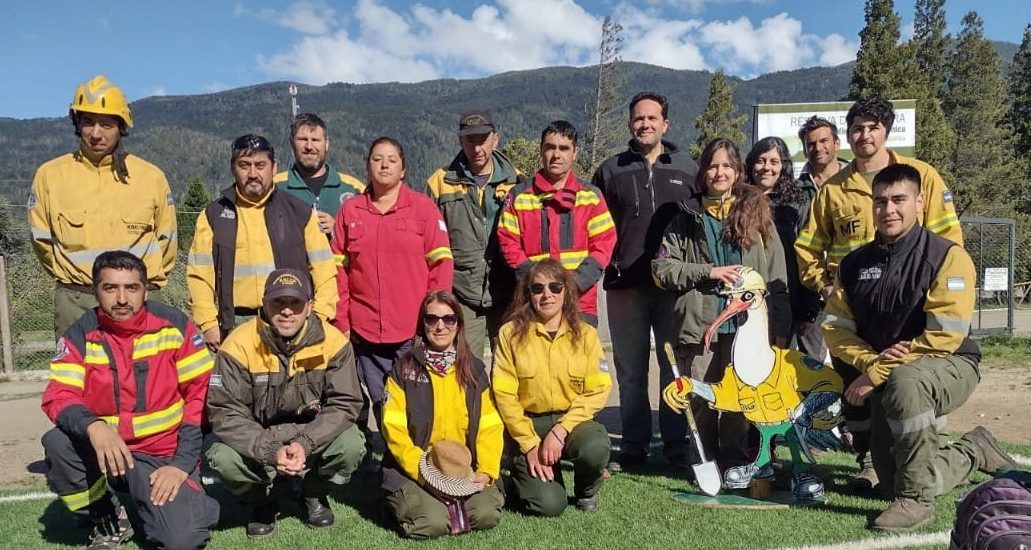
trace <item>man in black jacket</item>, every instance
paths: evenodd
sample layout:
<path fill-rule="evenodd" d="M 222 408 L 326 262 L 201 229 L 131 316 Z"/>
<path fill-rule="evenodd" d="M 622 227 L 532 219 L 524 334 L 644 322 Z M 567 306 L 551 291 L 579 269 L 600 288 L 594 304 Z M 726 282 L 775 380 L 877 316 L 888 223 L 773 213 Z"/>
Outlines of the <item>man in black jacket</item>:
<path fill-rule="evenodd" d="M 662 347 L 671 338 L 673 298 L 655 286 L 650 275 L 650 263 L 661 243 L 662 231 L 677 209 L 677 203 L 695 195 L 697 165 L 683 149 L 661 138 L 669 127 L 667 98 L 655 92 L 640 92 L 630 100 L 628 126 L 632 135 L 627 150 L 606 160 L 594 175 L 592 184 L 602 189 L 616 226 L 618 239 L 612 260 L 606 271 L 603 285 L 606 292 L 615 366 L 619 385 L 622 431 L 621 452 L 609 468 L 615 471 L 642 465 L 647 459 L 652 432 L 648 382 L 650 335 L 653 331 L 660 371 L 660 389 L 674 379 Z M 660 401 L 659 424 L 665 455 L 674 465 L 686 465 L 685 424 L 678 414 Z"/>

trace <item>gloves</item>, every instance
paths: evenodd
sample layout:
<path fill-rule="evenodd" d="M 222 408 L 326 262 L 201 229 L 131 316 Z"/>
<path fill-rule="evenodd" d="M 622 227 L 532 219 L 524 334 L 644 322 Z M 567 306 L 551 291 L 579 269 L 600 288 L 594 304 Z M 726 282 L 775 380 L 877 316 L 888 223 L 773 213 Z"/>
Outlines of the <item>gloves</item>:
<path fill-rule="evenodd" d="M 662 396 L 665 403 L 673 410 L 681 413 L 686 410 L 689 405 L 689 397 L 693 389 L 693 385 L 690 378 L 685 376 L 681 376 L 666 386 L 663 391 Z"/>

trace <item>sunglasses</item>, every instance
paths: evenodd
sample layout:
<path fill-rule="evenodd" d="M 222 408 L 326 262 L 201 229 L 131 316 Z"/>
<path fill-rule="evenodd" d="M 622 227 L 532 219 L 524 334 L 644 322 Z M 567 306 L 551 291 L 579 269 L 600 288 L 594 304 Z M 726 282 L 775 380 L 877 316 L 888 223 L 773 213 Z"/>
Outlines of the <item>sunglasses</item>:
<path fill-rule="evenodd" d="M 244 150 L 249 151 L 266 151 L 273 155 L 273 148 L 270 142 L 264 137 L 252 134 L 248 134 L 239 137 L 234 140 L 232 144 L 232 148 L 233 152 Z"/>
<path fill-rule="evenodd" d="M 447 314 L 441 316 L 427 313 L 423 315 L 422 319 L 424 324 L 428 326 L 436 326 L 437 323 L 441 321 L 448 327 L 452 327 L 456 325 L 458 321 L 458 318 L 456 314 Z"/>
<path fill-rule="evenodd" d="M 555 281 L 547 283 L 547 285 L 543 283 L 534 283 L 529 286 L 530 293 L 534 295 L 539 295 L 544 293 L 545 285 L 551 294 L 558 294 L 564 291 L 564 283 Z"/>

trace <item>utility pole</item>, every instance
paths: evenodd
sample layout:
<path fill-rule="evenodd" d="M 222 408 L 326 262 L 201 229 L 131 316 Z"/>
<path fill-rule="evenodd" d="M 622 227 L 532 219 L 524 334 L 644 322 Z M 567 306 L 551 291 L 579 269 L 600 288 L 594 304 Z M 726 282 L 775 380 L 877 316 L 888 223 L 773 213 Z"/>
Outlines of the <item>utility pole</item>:
<path fill-rule="evenodd" d="M 297 116 L 299 111 L 299 107 L 297 102 L 297 98 L 298 90 L 295 84 L 291 83 L 288 88 L 291 99 L 291 108 L 292 118 Z"/>

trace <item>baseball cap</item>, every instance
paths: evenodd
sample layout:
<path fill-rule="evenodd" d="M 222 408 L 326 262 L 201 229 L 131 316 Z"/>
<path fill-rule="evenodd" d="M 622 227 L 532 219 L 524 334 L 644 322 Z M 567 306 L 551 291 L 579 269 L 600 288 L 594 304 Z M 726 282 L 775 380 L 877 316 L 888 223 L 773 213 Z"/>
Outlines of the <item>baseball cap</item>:
<path fill-rule="evenodd" d="M 461 115 L 458 134 L 460 136 L 487 134 L 496 129 L 492 120 L 488 112 L 481 110 L 477 110 L 464 113 Z"/>
<path fill-rule="evenodd" d="M 282 268 L 274 270 L 266 279 L 263 296 L 263 302 L 267 303 L 276 298 L 289 296 L 305 301 L 312 300 L 312 294 L 309 273 L 290 268 Z"/>

